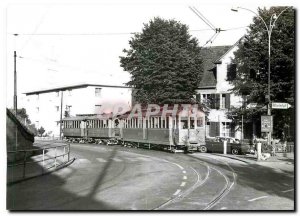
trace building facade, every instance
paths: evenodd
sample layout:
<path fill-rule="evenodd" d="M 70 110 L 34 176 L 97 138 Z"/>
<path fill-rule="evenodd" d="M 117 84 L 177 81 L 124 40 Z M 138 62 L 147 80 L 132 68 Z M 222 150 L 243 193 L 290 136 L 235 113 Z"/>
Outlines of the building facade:
<path fill-rule="evenodd" d="M 112 112 L 115 106 L 122 107 L 124 112 L 128 111 L 131 106 L 131 88 L 123 86 L 115 86 L 91 84 L 81 84 L 77 85 L 67 86 L 62 87 L 29 92 L 23 93 L 26 95 L 24 105 L 31 122 L 35 124 L 36 128 L 43 127 L 50 136 L 60 136 L 60 119 L 68 116 L 85 115 L 107 113 Z"/>
<path fill-rule="evenodd" d="M 232 107 L 241 107 L 243 103 L 242 97 L 234 94 L 231 90 L 234 86 L 229 81 L 229 69 L 232 65 L 232 60 L 234 57 L 234 52 L 237 48 L 238 42 L 232 46 L 220 46 L 205 48 L 202 51 L 204 71 L 203 77 L 198 88 L 196 97 L 198 101 L 204 104 L 208 107 L 208 112 L 206 124 L 206 137 L 224 136 L 233 137 L 241 139 L 242 133 L 242 129 L 239 125 L 235 125 L 232 120 L 228 119 L 226 114 Z"/>

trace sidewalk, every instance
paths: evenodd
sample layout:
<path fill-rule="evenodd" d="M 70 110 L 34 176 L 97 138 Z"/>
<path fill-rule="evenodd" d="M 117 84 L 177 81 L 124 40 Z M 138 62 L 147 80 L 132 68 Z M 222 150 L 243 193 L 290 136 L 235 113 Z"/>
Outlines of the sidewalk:
<path fill-rule="evenodd" d="M 26 161 L 28 163 L 24 164 L 22 160 L 15 163 L 20 165 L 8 166 L 7 169 L 7 184 L 9 184 L 17 182 L 48 173 L 54 171 L 59 168 L 63 167 L 73 160 L 68 161 L 68 157 L 67 155 L 59 157 L 56 158 L 56 160 L 52 157 L 56 156 L 54 155 L 58 156 L 63 154 L 64 153 L 63 149 L 57 148 L 57 150 L 55 153 L 55 148 L 51 149 L 47 149 L 47 152 L 46 150 L 43 158 L 43 154 L 40 154 L 29 157 Z M 7 165 L 11 165 L 13 164 L 9 164 Z"/>
<path fill-rule="evenodd" d="M 281 153 L 277 153 L 277 155 L 271 157 L 266 160 L 257 161 L 257 157 L 254 155 L 249 154 L 245 155 L 233 155 L 215 154 L 221 157 L 231 158 L 230 159 L 242 161 L 249 164 L 256 164 L 262 166 L 271 168 L 283 171 L 292 172 L 294 172 L 294 154 L 290 153 L 285 153 L 287 154 Z"/>

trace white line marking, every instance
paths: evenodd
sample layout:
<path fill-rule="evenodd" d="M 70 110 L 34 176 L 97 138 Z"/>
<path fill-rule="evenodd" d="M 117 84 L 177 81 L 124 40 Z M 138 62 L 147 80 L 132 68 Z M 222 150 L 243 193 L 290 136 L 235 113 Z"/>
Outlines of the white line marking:
<path fill-rule="evenodd" d="M 181 191 L 180 189 L 176 189 L 178 190 L 173 194 L 174 196 L 178 195 Z"/>
<path fill-rule="evenodd" d="M 290 190 L 281 191 L 282 193 L 291 192 L 289 191 L 294 191 L 294 189 L 288 189 Z"/>
<path fill-rule="evenodd" d="M 151 161 L 152 161 L 152 160 L 148 158 L 138 157 L 137 159 L 144 161 L 149 161 L 147 162 Z"/>
<path fill-rule="evenodd" d="M 171 163 L 177 166 L 182 170 L 185 169 L 183 167 L 176 163 Z"/>
<path fill-rule="evenodd" d="M 186 182 L 182 182 L 180 186 L 183 187 L 186 185 Z"/>
<path fill-rule="evenodd" d="M 137 162 L 139 160 L 132 158 L 125 158 L 128 160 L 132 162 Z"/>
<path fill-rule="evenodd" d="M 122 160 L 117 158 L 112 158 L 113 161 L 118 162 L 122 162 Z"/>
<path fill-rule="evenodd" d="M 97 158 L 95 159 L 99 162 L 107 162 L 105 159 L 101 158 Z"/>
<path fill-rule="evenodd" d="M 248 200 L 250 202 L 255 201 L 261 199 L 269 197 L 267 196 L 263 196 L 259 197 Z"/>
<path fill-rule="evenodd" d="M 79 161 L 79 163 L 91 163 L 91 161 L 87 159 L 78 159 Z"/>
<path fill-rule="evenodd" d="M 223 210 L 227 209 L 227 207 L 222 207 L 219 209 Z"/>
<path fill-rule="evenodd" d="M 185 175 L 186 171 L 185 170 L 182 171 Z"/>
<path fill-rule="evenodd" d="M 182 176 L 184 177 L 182 178 L 186 180 L 187 178 L 187 176 Z"/>

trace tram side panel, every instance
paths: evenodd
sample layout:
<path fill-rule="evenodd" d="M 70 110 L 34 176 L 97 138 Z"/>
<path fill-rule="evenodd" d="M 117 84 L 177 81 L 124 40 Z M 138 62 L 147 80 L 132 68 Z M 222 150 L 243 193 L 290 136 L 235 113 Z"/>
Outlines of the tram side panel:
<path fill-rule="evenodd" d="M 63 131 L 64 137 L 81 137 L 81 132 L 80 128 L 64 128 Z"/>
<path fill-rule="evenodd" d="M 109 128 L 88 128 L 88 137 L 99 138 L 106 138 L 110 137 L 109 134 Z"/>
<path fill-rule="evenodd" d="M 122 133 L 123 137 L 122 137 L 124 141 L 139 142 L 145 142 L 145 140 L 143 138 L 143 128 L 122 128 Z"/>

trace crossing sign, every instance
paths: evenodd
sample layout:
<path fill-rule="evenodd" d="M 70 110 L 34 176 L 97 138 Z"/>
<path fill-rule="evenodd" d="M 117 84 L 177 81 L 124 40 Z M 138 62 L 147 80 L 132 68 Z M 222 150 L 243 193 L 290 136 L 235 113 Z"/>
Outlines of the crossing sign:
<path fill-rule="evenodd" d="M 272 132 L 273 126 L 273 116 L 267 115 L 269 116 L 261 116 L 261 132 Z"/>
<path fill-rule="evenodd" d="M 291 107 L 291 105 L 287 103 L 272 103 L 272 109 L 287 109 Z"/>

